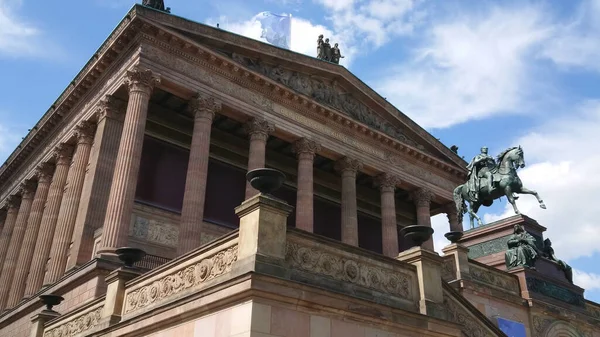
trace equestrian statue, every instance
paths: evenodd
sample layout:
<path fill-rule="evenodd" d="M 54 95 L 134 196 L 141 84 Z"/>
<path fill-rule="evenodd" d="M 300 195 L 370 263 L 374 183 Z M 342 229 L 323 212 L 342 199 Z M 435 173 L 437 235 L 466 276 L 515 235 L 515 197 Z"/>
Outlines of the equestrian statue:
<path fill-rule="evenodd" d="M 474 229 L 474 219 L 477 219 L 478 225 L 482 227 L 483 223 L 477 215 L 480 206 L 491 206 L 494 200 L 506 195 L 509 202 L 513 207 L 515 214 L 520 214 L 515 202 L 519 197 L 514 193 L 521 194 L 530 194 L 535 196 L 541 208 L 546 209 L 545 204 L 536 191 L 525 188 L 517 174 L 517 169 L 525 166 L 524 154 L 522 148 L 520 147 L 512 147 L 500 153 L 496 159 L 488 155 L 488 147 L 481 147 L 481 153 L 474 157 L 467 167 L 468 171 L 469 169 L 467 182 L 457 187 L 454 191 L 453 195 L 459 217 L 459 222 L 462 222 L 463 214 L 468 212 L 470 217 L 470 227 Z M 464 201 L 469 203 L 468 209 Z"/>

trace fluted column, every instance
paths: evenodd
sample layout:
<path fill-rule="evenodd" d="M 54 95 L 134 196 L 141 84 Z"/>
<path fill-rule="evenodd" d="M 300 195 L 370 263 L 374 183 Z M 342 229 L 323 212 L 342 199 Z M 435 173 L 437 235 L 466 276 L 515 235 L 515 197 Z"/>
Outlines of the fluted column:
<path fill-rule="evenodd" d="M 106 213 L 106 219 L 104 225 L 101 246 L 98 253 L 114 253 L 115 249 L 126 245 L 133 208 L 136 187 L 139 170 L 150 96 L 155 85 L 160 81 L 151 70 L 135 69 L 127 72 L 127 82 L 129 91 L 129 97 L 119 149 L 117 155 L 111 190 Z"/>
<path fill-rule="evenodd" d="M 27 226 L 16 265 L 19 267 L 15 269 L 15 274 L 13 278 L 12 285 L 7 303 L 7 307 L 12 307 L 18 303 L 23 296 L 29 270 L 30 269 L 26 267 L 31 265 L 33 255 L 37 240 L 44 209 L 50 186 L 52 175 L 54 169 L 53 165 L 46 163 L 41 163 L 36 170 L 36 175 L 38 182 L 37 188 L 35 193 Z"/>
<path fill-rule="evenodd" d="M 20 201 L 20 196 L 12 195 L 7 198 L 6 202 L 7 208 L 7 213 L 2 230 L 0 237 L 0 270 L 2 270 L 6 257 L 17 217 L 19 209 Z"/>
<path fill-rule="evenodd" d="M 248 171 L 250 171 L 259 168 L 264 168 L 265 164 L 266 143 L 269 136 L 274 130 L 274 125 L 266 120 L 259 118 L 254 118 L 245 125 L 245 131 L 249 134 L 250 140 L 248 164 Z M 248 199 L 258 193 L 247 181 L 246 188 L 245 198 Z"/>
<path fill-rule="evenodd" d="M 83 187 L 82 194 L 72 239 L 73 243 L 70 252 L 66 270 L 70 270 L 88 262 L 92 257 L 94 242 L 94 232 L 104 224 L 106 213 L 116 161 L 116 154 L 119 148 L 125 113 L 125 101 L 122 101 L 111 95 L 106 95 L 95 108 L 97 119 L 97 127 L 89 162 L 88 172 Z"/>
<path fill-rule="evenodd" d="M 351 245 L 358 246 L 358 231 L 357 208 L 356 181 L 357 172 L 362 168 L 362 164 L 357 160 L 346 157 L 336 162 L 335 168 L 341 175 L 342 190 L 341 197 L 341 234 L 342 242 Z"/>
<path fill-rule="evenodd" d="M 382 237 L 382 247 L 383 255 L 390 257 L 397 257 L 399 252 L 398 235 L 396 216 L 395 197 L 395 192 L 396 186 L 400 183 L 400 179 L 396 176 L 387 173 L 383 173 L 376 178 L 377 185 L 379 186 L 381 198 Z"/>
<path fill-rule="evenodd" d="M 55 169 L 50 186 L 47 199 L 43 213 L 38 237 L 33 256 L 25 290 L 25 297 L 29 297 L 36 293 L 41 287 L 43 282 L 47 263 L 49 257 L 56 226 L 62 201 L 72 156 L 73 146 L 62 143 L 56 148 L 54 154 L 56 160 Z"/>
<path fill-rule="evenodd" d="M 16 264 L 32 207 L 32 204 L 36 187 L 34 182 L 28 181 L 22 183 L 20 188 L 21 202 L 10 241 L 8 250 L 0 277 L 0 310 L 6 309 L 6 306 L 11 285 L 14 275 Z"/>
<path fill-rule="evenodd" d="M 309 139 L 303 138 L 294 143 L 294 150 L 298 158 L 297 194 L 296 209 L 296 228 L 311 232 L 314 230 L 314 200 L 313 189 L 314 185 L 313 178 L 313 167 L 315 154 L 321 149 L 320 145 Z"/>
<path fill-rule="evenodd" d="M 454 203 L 446 204 L 444 208 L 449 222 L 450 231 L 455 231 L 462 232 L 463 228 L 462 223 L 459 222 L 458 216 L 458 212 Z"/>
<path fill-rule="evenodd" d="M 216 112 L 220 111 L 222 105 L 212 97 L 203 94 L 199 94 L 190 101 L 190 109 L 194 117 L 194 126 L 190 150 L 182 210 L 179 238 L 178 254 L 181 255 L 201 245 L 202 228 L 206 187 L 208 170 L 211 130 L 211 126 Z"/>
<path fill-rule="evenodd" d="M 421 188 L 411 192 L 411 198 L 415 204 L 416 207 L 417 225 L 426 226 L 431 227 L 431 218 L 430 205 L 433 194 L 429 189 Z M 422 245 L 422 248 L 428 249 L 434 251 L 433 238 L 432 237 Z"/>
<path fill-rule="evenodd" d="M 50 259 L 48 265 L 48 271 L 44 279 L 44 285 L 52 284 L 62 277 L 65 272 L 68 255 L 80 201 L 82 189 L 85 178 L 96 125 L 88 121 L 84 121 L 76 127 L 77 144 L 73 158 L 73 162 L 68 175 L 67 181 L 68 187 L 63 198 L 60 210 L 55 234 L 53 240 L 53 244 L 50 253 Z"/>

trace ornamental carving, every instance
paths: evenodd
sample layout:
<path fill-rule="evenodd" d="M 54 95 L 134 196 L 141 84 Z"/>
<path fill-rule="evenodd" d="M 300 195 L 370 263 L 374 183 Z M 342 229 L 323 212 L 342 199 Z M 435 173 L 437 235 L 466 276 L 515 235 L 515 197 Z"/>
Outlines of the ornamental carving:
<path fill-rule="evenodd" d="M 103 307 L 98 307 L 92 311 L 88 312 L 70 321 L 64 323 L 44 333 L 44 337 L 69 337 L 78 335 L 93 328 L 98 325 L 102 313 Z"/>
<path fill-rule="evenodd" d="M 360 161 L 347 157 L 343 157 L 343 158 L 339 160 L 336 162 L 334 167 L 338 172 L 345 173 L 349 172 L 355 174 L 360 170 L 362 169 L 363 165 Z"/>
<path fill-rule="evenodd" d="M 376 176 L 375 181 L 376 185 L 383 191 L 386 190 L 391 191 L 393 192 L 398 184 L 400 184 L 401 180 L 398 176 L 387 173 L 383 173 Z"/>
<path fill-rule="evenodd" d="M 142 240 L 171 247 L 176 247 L 178 242 L 179 230 L 177 226 L 160 220 L 149 218 L 134 214 L 134 219 L 130 229 L 129 235 Z"/>
<path fill-rule="evenodd" d="M 414 202 L 417 207 L 429 207 L 433 194 L 429 189 L 423 188 L 418 188 L 420 189 L 415 190 L 410 193 L 410 197 Z"/>
<path fill-rule="evenodd" d="M 462 326 L 461 330 L 466 337 L 494 337 L 489 332 L 488 328 L 481 323 L 480 320 L 475 317 L 465 309 L 464 309 L 460 303 L 445 293 L 443 297 L 443 303 L 447 311 L 447 319 Z"/>
<path fill-rule="evenodd" d="M 14 211 L 18 210 L 18 209 L 20 205 L 21 199 L 19 196 L 15 195 L 11 195 L 9 196 L 8 196 L 5 203 L 8 208 L 9 211 L 14 210 Z"/>
<path fill-rule="evenodd" d="M 275 129 L 273 124 L 262 118 L 253 118 L 244 125 L 245 131 L 250 135 L 251 139 L 261 139 L 266 141 L 268 137 Z"/>
<path fill-rule="evenodd" d="M 457 274 L 456 269 L 455 258 L 452 256 L 448 257 L 445 257 L 443 261 L 442 268 L 442 278 L 445 282 L 449 282 L 454 280 L 457 279 Z"/>
<path fill-rule="evenodd" d="M 19 187 L 19 194 L 21 194 L 23 200 L 24 199 L 32 199 L 34 196 L 36 188 L 36 183 L 30 180 L 25 180 L 27 181 L 22 182 Z"/>
<path fill-rule="evenodd" d="M 54 165 L 53 165 L 49 163 L 41 163 L 36 167 L 35 174 L 39 184 L 46 183 L 50 183 L 53 175 L 54 169 Z"/>
<path fill-rule="evenodd" d="M 298 140 L 294 143 L 293 150 L 297 155 L 306 154 L 310 155 L 314 157 L 315 154 L 321 150 L 321 145 L 310 139 L 304 138 Z"/>
<path fill-rule="evenodd" d="M 73 153 L 74 147 L 71 145 L 64 143 L 60 143 L 62 144 L 57 145 L 53 153 L 53 155 L 56 160 L 56 164 L 59 165 L 70 165 L 70 163 Z"/>
<path fill-rule="evenodd" d="M 125 313 L 129 313 L 169 299 L 185 290 L 196 289 L 200 288 L 204 283 L 229 272 L 233 264 L 237 259 L 238 246 L 235 245 L 206 258 L 195 264 L 175 272 L 127 294 L 125 299 L 126 307 Z"/>
<path fill-rule="evenodd" d="M 157 86 L 160 82 L 160 78 L 157 76 L 149 69 L 135 68 L 127 71 L 125 82 L 128 86 L 130 93 L 134 91 L 140 91 L 145 93 L 149 95 L 156 84 Z"/>
<path fill-rule="evenodd" d="M 291 267 L 327 277 L 355 284 L 412 301 L 414 297 L 412 289 L 413 279 L 411 275 L 406 274 L 393 270 L 386 269 L 357 260 L 350 259 L 344 256 L 336 255 L 311 247 L 304 246 L 294 243 L 288 242 L 286 248 L 286 261 Z"/>
<path fill-rule="evenodd" d="M 99 101 L 95 109 L 95 113 L 97 114 L 97 119 L 101 120 L 105 118 L 111 118 L 119 120 L 124 120 L 125 103 L 112 95 L 106 95 L 103 99 Z"/>
<path fill-rule="evenodd" d="M 566 303 L 583 307 L 585 305 L 585 301 L 583 295 L 559 285 L 543 280 L 532 277 L 527 277 L 526 279 L 527 289 L 532 292 L 535 292 L 542 295 L 547 296 Z"/>
<path fill-rule="evenodd" d="M 396 166 L 400 168 L 407 173 L 411 175 L 419 178 L 428 182 L 430 182 L 442 187 L 449 188 L 447 189 L 454 190 L 457 185 L 431 172 L 428 169 L 408 163 L 399 156 L 395 155 L 390 152 L 384 152 L 384 160 L 390 164 Z"/>
<path fill-rule="evenodd" d="M 469 270 L 472 280 L 492 286 L 508 291 L 519 296 L 520 290 L 517 280 L 511 277 L 495 271 L 496 270 L 489 270 L 483 267 L 473 264 L 469 264 Z"/>
<path fill-rule="evenodd" d="M 90 121 L 83 121 L 75 127 L 75 135 L 78 141 L 78 144 L 90 144 L 93 142 L 93 138 L 96 130 L 96 124 Z"/>
<path fill-rule="evenodd" d="M 335 81 L 329 82 L 293 71 L 276 66 L 268 65 L 234 53 L 232 57 L 235 61 L 276 81 L 279 82 L 301 94 L 308 96 L 318 102 L 339 110 L 345 114 L 391 137 L 422 150 L 425 148 L 406 136 L 401 130 L 385 120 L 374 111 L 355 98 L 352 93 L 344 91 Z"/>
<path fill-rule="evenodd" d="M 189 110 L 195 118 L 207 118 L 211 120 L 214 118 L 215 113 L 220 111 L 222 108 L 222 104 L 211 96 L 202 93 L 198 93 L 191 99 L 188 105 Z"/>

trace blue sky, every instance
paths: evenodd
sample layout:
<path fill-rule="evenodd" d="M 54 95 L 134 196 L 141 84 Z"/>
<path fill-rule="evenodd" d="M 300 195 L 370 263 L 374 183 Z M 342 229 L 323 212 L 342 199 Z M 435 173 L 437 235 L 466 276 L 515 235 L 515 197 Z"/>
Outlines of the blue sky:
<path fill-rule="evenodd" d="M 261 11 L 292 14 L 292 50 L 314 56 L 316 36 L 323 34 L 339 44 L 343 55 L 342 64 L 447 145 L 458 144 L 460 153 L 468 160 L 485 144 L 493 156 L 509 146 L 523 145 L 527 167 L 519 172 L 525 186 L 538 191 L 549 208 L 542 211 L 532 196 L 522 196 L 517 203 L 522 212 L 536 219 L 547 228 L 546 236 L 552 239 L 557 255 L 574 266 L 576 283 L 586 289 L 586 298 L 600 302 L 600 244 L 600 209 L 598 202 L 600 156 L 594 144 L 600 144 L 600 0 L 560 1 L 528 1 L 326 0 L 201 1 L 165 0 L 174 14 L 259 39 L 261 26 L 252 18 Z M 4 80 L 0 82 L 0 161 L 4 161 L 25 134 L 49 107 L 135 2 L 127 0 L 50 1 L 0 0 L 0 70 Z M 513 214 L 503 201 L 479 212 L 487 222 Z M 446 244 L 442 234 L 448 230 L 445 216 L 433 217 L 437 249 Z"/>

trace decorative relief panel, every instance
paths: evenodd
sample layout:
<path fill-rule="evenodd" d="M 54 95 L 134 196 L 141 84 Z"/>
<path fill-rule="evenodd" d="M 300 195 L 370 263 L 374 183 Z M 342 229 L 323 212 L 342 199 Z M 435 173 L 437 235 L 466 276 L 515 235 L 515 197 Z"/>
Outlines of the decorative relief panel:
<path fill-rule="evenodd" d="M 396 270 L 386 269 L 344 256 L 320 250 L 314 247 L 303 246 L 293 242 L 288 242 L 286 248 L 286 261 L 292 267 L 337 280 L 349 282 L 355 284 L 413 301 L 415 297 L 413 290 L 414 279 L 412 275 L 399 272 Z"/>
<path fill-rule="evenodd" d="M 237 259 L 238 246 L 236 245 L 219 252 L 196 263 L 157 280 L 148 285 L 142 287 L 127 294 L 125 299 L 126 307 L 125 312 L 126 314 L 152 305 L 158 303 L 166 301 L 185 290 L 196 289 L 200 289 L 204 283 L 217 277 L 227 273 L 231 270 L 232 265 Z"/>
<path fill-rule="evenodd" d="M 533 337 L 564 337 L 592 337 L 592 333 L 577 326 L 574 326 L 564 321 L 560 321 L 553 317 L 548 317 L 535 315 L 533 318 L 533 329 L 532 333 Z"/>
<path fill-rule="evenodd" d="M 475 281 L 499 288 L 506 291 L 510 292 L 516 295 L 520 295 L 520 290 L 518 280 L 495 270 L 491 270 L 472 263 L 469 266 L 471 278 Z"/>
<path fill-rule="evenodd" d="M 462 331 L 465 336 L 470 337 L 493 337 L 494 335 L 490 333 L 488 328 L 481 323 L 480 321 L 465 309 L 463 308 L 461 304 L 446 293 L 444 293 L 443 302 L 447 312 L 447 319 L 462 326 Z"/>
<path fill-rule="evenodd" d="M 581 306 L 585 306 L 585 301 L 583 295 L 561 286 L 550 282 L 532 277 L 527 277 L 526 280 L 528 290 L 546 296 L 568 303 L 574 305 Z"/>
<path fill-rule="evenodd" d="M 442 266 L 442 278 L 445 282 L 449 282 L 455 280 L 457 277 L 455 260 L 453 256 L 448 256 L 450 257 L 445 257 Z"/>
<path fill-rule="evenodd" d="M 101 306 L 70 321 L 68 321 L 44 333 L 44 337 L 66 337 L 75 336 L 80 334 L 91 329 L 96 326 L 99 322 L 102 314 L 103 306 Z"/>
<path fill-rule="evenodd" d="M 129 235 L 136 238 L 146 241 L 168 246 L 173 247 L 177 246 L 179 234 L 179 228 L 172 224 L 167 223 L 162 220 L 155 219 L 139 215 L 134 213 L 130 230 Z"/>
<path fill-rule="evenodd" d="M 600 307 L 598 307 L 591 305 L 588 303 L 586 303 L 586 309 L 590 316 L 600 320 Z"/>

